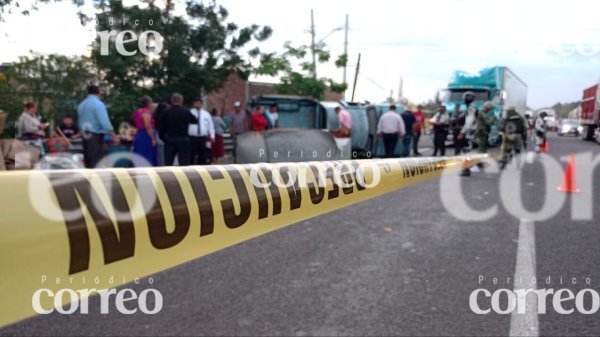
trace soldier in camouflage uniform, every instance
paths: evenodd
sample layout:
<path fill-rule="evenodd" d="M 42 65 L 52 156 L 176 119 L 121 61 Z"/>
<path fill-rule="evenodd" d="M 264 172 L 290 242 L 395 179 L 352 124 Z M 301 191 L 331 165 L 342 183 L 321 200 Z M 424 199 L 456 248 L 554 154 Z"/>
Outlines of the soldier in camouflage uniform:
<path fill-rule="evenodd" d="M 501 169 L 504 169 L 512 157 L 514 151 L 517 156 L 520 154 L 523 147 L 523 136 L 526 131 L 526 120 L 516 111 L 514 107 L 509 107 L 506 112 L 506 116 L 500 123 L 499 130 L 502 134 L 503 139 L 502 146 L 502 152 Z"/>
<path fill-rule="evenodd" d="M 478 112 L 476 119 L 476 124 L 474 138 L 478 145 L 478 152 L 483 154 L 487 153 L 488 145 L 488 140 L 491 127 L 496 121 L 496 117 L 490 117 L 489 113 L 495 106 L 490 102 L 486 102 L 483 107 L 481 111 Z"/>

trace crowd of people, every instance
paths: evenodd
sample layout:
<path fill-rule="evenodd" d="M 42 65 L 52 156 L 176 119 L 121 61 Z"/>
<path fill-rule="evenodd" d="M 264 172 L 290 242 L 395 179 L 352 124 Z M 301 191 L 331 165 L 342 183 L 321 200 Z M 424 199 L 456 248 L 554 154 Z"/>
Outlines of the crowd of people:
<path fill-rule="evenodd" d="M 234 102 L 234 111 L 224 117 L 218 109 L 213 109 L 210 113 L 203 108 L 203 100 L 194 97 L 190 108 L 185 106 L 184 97 L 176 93 L 157 104 L 148 95 L 139 99 L 137 108 L 130 117 L 135 129 L 132 147 L 134 153 L 145 159 L 145 164 L 152 166 L 197 165 L 217 164 L 224 155 L 224 134 L 228 129 L 233 138 L 249 131 L 258 132 L 279 127 L 279 117 L 277 104 L 270 105 L 266 112 L 262 105 L 256 106 L 250 114 L 243 110 L 240 102 Z M 474 104 L 475 98 L 473 93 L 467 92 L 463 95 L 464 111 L 458 103 L 451 116 L 444 105 L 440 105 L 434 116 L 428 121 L 433 127 L 433 156 L 445 156 L 447 136 L 452 133 L 455 147 L 454 155 L 461 155 L 476 147 L 478 153 L 487 153 L 488 139 L 492 126 L 498 121 L 488 113 L 496 107 L 490 102 L 486 102 L 480 111 Z M 77 107 L 78 123 L 74 122 L 73 116 L 67 114 L 53 132 L 57 136 L 68 140 L 81 139 L 85 167 L 94 169 L 105 156 L 107 135 L 118 146 L 121 138 L 115 132 L 110 120 L 106 106 L 100 98 L 101 92 L 98 86 L 88 86 L 88 95 Z M 391 105 L 388 111 L 377 120 L 375 133 L 382 142 L 386 158 L 412 156 L 420 156 L 419 142 L 426 125 L 425 115 L 420 104 L 414 112 L 407 108 L 398 113 L 396 105 Z M 526 140 L 534 128 L 536 133 L 536 152 L 540 150 L 545 141 L 546 127 L 543 112 L 534 122 L 526 120 L 512 108 L 508 108 L 505 116 L 497 127 L 503 138 L 502 152 L 503 156 L 501 163 L 503 169 L 514 154 L 519 154 L 526 145 Z M 41 143 L 49 127 L 49 123 L 43 123 L 37 111 L 37 104 L 29 102 L 19 120 L 18 135 L 20 139 Z M 352 115 L 339 105 L 335 110 L 339 121 L 338 128 L 330 132 L 334 137 L 351 137 Z M 468 177 L 472 172 L 465 168 L 461 174 Z M 395 152 L 399 142 L 403 148 L 400 154 Z M 374 139 L 369 139 L 374 145 Z"/>
<path fill-rule="evenodd" d="M 476 148 L 478 153 L 485 154 L 488 150 L 488 140 L 492 127 L 497 121 L 496 117 L 490 117 L 489 113 L 496 107 L 490 102 L 485 102 L 481 110 L 474 105 L 475 97 L 474 93 L 468 91 L 463 94 L 463 100 L 466 110 L 461 109 L 461 104 L 456 105 L 451 117 L 447 111 L 445 105 L 440 105 L 437 112 L 429 122 L 433 125 L 434 139 L 434 149 L 433 156 L 446 156 L 446 141 L 450 132 L 453 136 L 455 150 L 454 155 L 462 155 L 467 152 L 470 147 Z M 512 157 L 521 153 L 526 147 L 526 141 L 531 135 L 534 128 L 536 132 L 535 143 L 535 151 L 539 153 L 546 140 L 546 134 L 547 126 L 545 121 L 546 113 L 542 111 L 535 121 L 528 120 L 517 112 L 514 107 L 508 107 L 504 116 L 498 125 L 498 130 L 502 139 L 500 168 L 504 169 Z M 470 176 L 472 171 L 468 168 L 462 170 L 461 176 Z M 484 167 L 481 162 L 477 167 Z"/>
<path fill-rule="evenodd" d="M 396 105 L 391 105 L 388 111 L 382 115 L 377 123 L 377 129 L 376 133 L 383 143 L 385 156 L 387 158 L 395 157 L 397 144 L 400 142 L 402 143 L 402 152 L 399 157 L 410 157 L 412 148 L 412 155 L 417 156 L 421 156 L 419 150 L 419 143 L 422 133 L 425 128 L 425 116 L 422 110 L 422 106 L 418 106 L 416 111 L 405 110 L 399 113 Z"/>
<path fill-rule="evenodd" d="M 135 133 L 131 145 L 133 153 L 145 159 L 145 163 L 136 162 L 135 165 L 145 164 L 150 166 L 189 165 L 198 165 L 217 164 L 225 154 L 224 134 L 228 129 L 234 137 L 249 131 L 262 132 L 270 128 L 277 128 L 279 124 L 277 105 L 272 104 L 266 112 L 263 106 L 258 105 L 249 117 L 239 101 L 234 103 L 234 111 L 224 117 L 218 109 L 212 109 L 210 113 L 203 108 L 203 101 L 199 98 L 193 98 L 191 108 L 185 106 L 184 97 L 180 94 L 176 93 L 157 104 L 151 97 L 145 96 L 139 99 L 137 108 L 130 117 Z M 94 169 L 105 156 L 107 139 L 115 146 L 121 145 L 121 136 L 114 131 L 106 106 L 102 101 L 100 87 L 92 85 L 88 87 L 87 96 L 77 107 L 77 124 L 72 115 L 66 115 L 61 123 L 52 131 L 52 135 L 68 141 L 80 140 L 82 144 L 84 167 Z M 19 120 L 17 137 L 41 148 L 50 124 L 42 122 L 35 102 L 28 102 Z"/>

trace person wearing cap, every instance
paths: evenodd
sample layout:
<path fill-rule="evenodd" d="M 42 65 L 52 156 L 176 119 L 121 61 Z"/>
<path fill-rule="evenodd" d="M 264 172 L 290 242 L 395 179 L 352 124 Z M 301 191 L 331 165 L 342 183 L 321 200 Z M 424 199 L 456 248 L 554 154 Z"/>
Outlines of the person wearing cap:
<path fill-rule="evenodd" d="M 332 131 L 332 133 L 335 137 L 342 138 L 347 138 L 351 137 L 352 119 L 351 114 L 347 111 L 339 106 L 335 107 L 335 111 L 338 117 L 339 124 L 337 129 Z"/>
<path fill-rule="evenodd" d="M 502 142 L 502 156 L 500 169 L 504 169 L 512 157 L 514 152 L 517 156 L 520 154 L 523 147 L 523 136 L 527 130 L 526 125 L 527 123 L 523 117 L 516 111 L 514 107 L 509 107 L 506 111 L 506 116 L 500 123 L 499 130 L 502 134 L 503 141 Z"/>
<path fill-rule="evenodd" d="M 229 126 L 231 134 L 234 137 L 244 133 L 248 131 L 248 125 L 246 113 L 241 109 L 241 104 L 238 100 L 234 104 L 234 110 L 231 114 L 230 119 Z"/>
<path fill-rule="evenodd" d="M 488 113 L 494 109 L 494 105 L 490 102 L 485 102 L 482 110 L 477 113 L 476 118 L 475 125 L 476 123 L 474 138 L 477 144 L 478 148 L 478 153 L 483 154 L 487 153 L 488 145 L 488 138 L 491 130 L 491 126 L 495 123 L 497 117 L 490 117 Z M 481 166 L 480 164 L 477 165 Z"/>
<path fill-rule="evenodd" d="M 546 140 L 547 124 L 544 117 L 547 117 L 547 112 L 543 111 L 536 117 L 535 126 L 535 153 L 541 153 L 541 147 L 545 144 Z"/>

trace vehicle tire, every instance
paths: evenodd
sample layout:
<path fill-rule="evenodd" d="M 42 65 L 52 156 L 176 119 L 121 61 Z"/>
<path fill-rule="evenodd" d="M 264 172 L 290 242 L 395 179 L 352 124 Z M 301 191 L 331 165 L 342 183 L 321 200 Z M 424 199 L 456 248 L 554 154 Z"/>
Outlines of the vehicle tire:
<path fill-rule="evenodd" d="M 595 138 L 594 137 L 595 128 L 589 125 L 585 125 L 584 128 L 583 135 L 582 139 L 587 141 L 591 141 Z"/>

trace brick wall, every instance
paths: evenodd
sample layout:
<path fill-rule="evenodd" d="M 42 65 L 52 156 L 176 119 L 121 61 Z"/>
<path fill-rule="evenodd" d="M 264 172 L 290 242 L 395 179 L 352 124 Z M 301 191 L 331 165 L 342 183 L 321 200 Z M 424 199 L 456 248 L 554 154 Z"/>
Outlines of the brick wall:
<path fill-rule="evenodd" d="M 249 98 L 248 96 L 249 101 L 262 95 L 272 95 L 276 94 L 275 90 L 274 89 L 274 85 L 270 83 L 250 82 L 249 87 Z"/>
<path fill-rule="evenodd" d="M 273 84 L 260 82 L 249 82 L 240 78 L 236 73 L 232 73 L 225 82 L 221 89 L 212 92 L 207 95 L 206 103 L 206 107 L 209 111 L 214 108 L 216 108 L 227 113 L 233 111 L 233 105 L 235 101 L 240 101 L 243 107 L 254 98 L 263 95 L 271 95 L 276 94 L 273 87 Z M 327 91 L 325 94 L 324 101 L 339 101 L 343 99 L 343 94 L 331 92 Z"/>
<path fill-rule="evenodd" d="M 239 77 L 236 73 L 232 73 L 224 83 L 221 89 L 212 92 L 207 95 L 206 104 L 206 109 L 209 111 L 215 108 L 226 113 L 233 111 L 233 106 L 235 101 L 240 101 L 243 107 L 247 99 L 246 98 L 246 90 L 247 82 Z"/>

